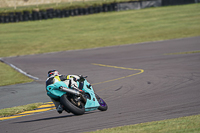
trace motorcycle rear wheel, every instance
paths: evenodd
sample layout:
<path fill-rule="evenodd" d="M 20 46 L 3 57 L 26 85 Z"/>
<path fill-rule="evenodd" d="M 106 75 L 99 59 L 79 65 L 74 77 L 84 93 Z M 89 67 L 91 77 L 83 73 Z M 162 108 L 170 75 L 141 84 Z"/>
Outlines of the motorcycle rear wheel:
<path fill-rule="evenodd" d="M 61 95 L 60 102 L 64 107 L 65 110 L 69 111 L 75 115 L 80 115 L 84 114 L 85 110 L 85 109 L 84 105 L 81 101 L 79 106 L 74 105 L 68 98 L 67 95 L 63 95 L 62 97 Z"/>

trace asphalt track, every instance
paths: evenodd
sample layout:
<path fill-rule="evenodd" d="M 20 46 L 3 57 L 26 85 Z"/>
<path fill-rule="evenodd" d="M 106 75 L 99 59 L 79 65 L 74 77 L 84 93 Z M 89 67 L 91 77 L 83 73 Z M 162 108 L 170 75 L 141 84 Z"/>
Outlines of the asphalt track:
<path fill-rule="evenodd" d="M 76 116 L 64 112 L 60 115 L 54 110 L 9 120 L 0 121 L 0 129 L 1 133 L 37 133 L 41 132 L 46 133 L 82 132 L 133 124 L 160 120 L 192 115 L 200 114 L 200 37 L 193 37 L 191 38 L 179 39 L 164 41 L 153 42 L 136 44 L 93 49 L 70 51 L 14 57 L 3 58 L 3 60 L 16 66 L 29 74 L 39 78 L 37 82 L 20 85 L 1 87 L 0 90 L 2 96 L 0 100 L 2 105 L 12 106 L 16 101 L 16 104 L 37 102 L 39 101 L 43 102 L 50 101 L 45 93 L 44 83 L 46 79 L 48 69 L 56 69 L 65 74 L 78 74 L 87 75 L 90 82 L 96 91 L 107 103 L 109 107 L 106 112 L 96 111 L 88 112 L 81 116 Z M 2 100 L 6 98 L 8 101 Z"/>

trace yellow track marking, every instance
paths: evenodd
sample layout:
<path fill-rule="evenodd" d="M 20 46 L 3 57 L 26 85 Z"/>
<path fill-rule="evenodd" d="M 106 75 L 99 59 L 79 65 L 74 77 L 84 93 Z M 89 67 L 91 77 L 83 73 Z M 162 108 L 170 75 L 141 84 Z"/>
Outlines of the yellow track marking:
<path fill-rule="evenodd" d="M 141 72 L 136 73 L 126 76 L 114 79 L 101 82 L 92 84 L 93 85 L 95 85 L 109 82 L 118 80 L 122 79 L 136 75 L 138 75 L 144 72 L 144 70 L 142 69 L 138 69 L 128 68 L 115 66 L 100 64 L 92 63 L 92 65 L 102 66 L 105 67 L 109 67 L 114 68 L 128 70 L 139 71 Z"/>
<path fill-rule="evenodd" d="M 37 108 L 51 107 L 53 106 L 50 104 L 46 104 L 48 105 L 42 105 Z M 52 101 L 51 103 L 53 103 Z"/>
<path fill-rule="evenodd" d="M 17 116 L 13 116 L 5 117 L 0 118 L 0 120 L 4 120 L 16 118 L 24 116 L 27 116 L 25 115 L 21 115 Z"/>

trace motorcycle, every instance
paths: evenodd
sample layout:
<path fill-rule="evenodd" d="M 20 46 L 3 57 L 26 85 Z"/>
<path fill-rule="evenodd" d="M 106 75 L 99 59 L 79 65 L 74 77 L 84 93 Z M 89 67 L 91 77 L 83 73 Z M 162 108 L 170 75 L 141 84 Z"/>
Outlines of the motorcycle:
<path fill-rule="evenodd" d="M 47 86 L 47 95 L 48 95 L 55 100 L 60 102 L 66 112 L 70 113 L 70 112 L 76 115 L 81 115 L 88 111 L 98 110 L 102 111 L 106 111 L 108 107 L 105 101 L 101 98 L 95 93 L 93 88 L 90 83 L 86 80 L 87 76 L 86 77 L 80 76 L 81 77 L 77 80 L 76 81 L 77 84 L 79 89 L 72 89 L 68 87 L 68 83 L 67 83 L 64 81 L 58 81 L 51 85 Z"/>

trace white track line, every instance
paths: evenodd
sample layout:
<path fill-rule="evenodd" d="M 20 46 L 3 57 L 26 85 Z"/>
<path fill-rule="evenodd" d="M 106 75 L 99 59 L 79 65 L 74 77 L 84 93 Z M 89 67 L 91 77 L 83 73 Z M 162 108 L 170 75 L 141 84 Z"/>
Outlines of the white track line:
<path fill-rule="evenodd" d="M 27 77 L 31 78 L 35 80 L 39 80 L 39 78 L 37 77 L 35 77 L 23 71 L 19 68 L 10 63 L 7 62 L 3 60 L 2 59 L 1 57 L 0 60 L 1 62 L 6 64 L 10 66 L 19 72 L 25 75 L 25 76 L 29 76 Z"/>

